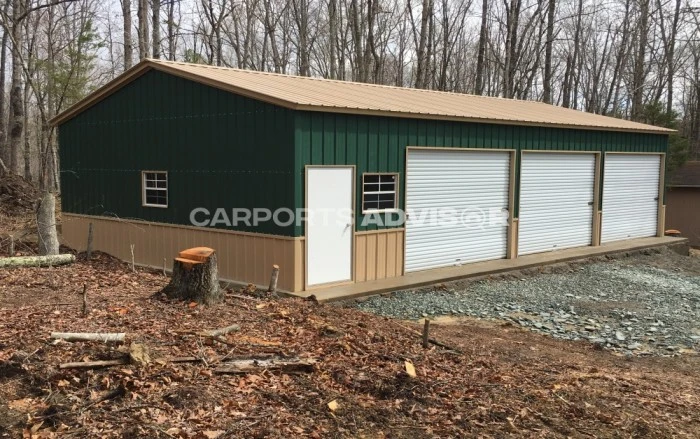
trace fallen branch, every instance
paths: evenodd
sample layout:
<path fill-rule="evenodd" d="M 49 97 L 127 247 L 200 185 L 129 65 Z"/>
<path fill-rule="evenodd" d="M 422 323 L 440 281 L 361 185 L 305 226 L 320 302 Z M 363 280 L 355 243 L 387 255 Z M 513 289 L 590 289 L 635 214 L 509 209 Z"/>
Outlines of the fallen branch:
<path fill-rule="evenodd" d="M 220 336 L 225 335 L 229 333 L 239 331 L 241 327 L 238 325 L 231 325 L 226 327 L 207 331 L 198 334 L 200 335 L 208 337 L 216 338 Z"/>
<path fill-rule="evenodd" d="M 297 359 L 284 359 L 277 357 L 267 359 L 253 359 L 255 358 L 242 359 L 226 363 L 215 369 L 215 372 L 221 374 L 243 374 L 266 370 L 274 370 L 283 372 L 288 374 L 301 373 L 308 373 L 313 372 L 316 360 L 310 359 L 305 360 Z"/>
<path fill-rule="evenodd" d="M 104 392 L 93 401 L 90 402 L 83 406 L 83 409 L 90 407 L 103 402 L 123 396 L 126 394 L 126 389 L 123 384 L 119 384 L 116 388 L 106 392 Z"/>
<path fill-rule="evenodd" d="M 73 369 L 77 368 L 82 369 L 91 369 L 121 365 L 128 364 L 128 358 L 121 358 L 123 359 L 109 360 L 78 362 L 64 363 L 59 365 L 59 369 Z"/>
<path fill-rule="evenodd" d="M 51 332 L 51 338 L 57 339 L 61 339 L 65 341 L 102 341 L 106 343 L 109 342 L 124 343 L 126 333 L 73 333 Z"/>
<path fill-rule="evenodd" d="M 25 267 L 39 267 L 65 265 L 75 262 L 75 256 L 71 254 L 60 254 L 58 255 L 36 256 L 24 256 L 0 258 L 0 268 Z"/>
<path fill-rule="evenodd" d="M 228 294 L 224 297 L 231 297 L 239 299 L 252 301 L 256 302 L 260 302 L 263 300 L 257 299 L 258 298 L 243 295 L 235 294 Z"/>

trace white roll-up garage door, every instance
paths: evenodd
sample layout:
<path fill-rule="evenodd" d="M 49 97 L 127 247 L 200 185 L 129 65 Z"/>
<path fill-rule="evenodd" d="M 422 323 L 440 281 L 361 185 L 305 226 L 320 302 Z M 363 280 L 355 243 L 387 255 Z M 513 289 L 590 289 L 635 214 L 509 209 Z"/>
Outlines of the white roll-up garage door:
<path fill-rule="evenodd" d="M 657 236 L 659 184 L 661 161 L 661 155 L 623 154 L 606 154 L 604 163 L 602 227 L 601 243 L 641 237 Z"/>
<path fill-rule="evenodd" d="M 471 262 L 502 258 L 506 257 L 507 241 L 507 225 L 509 198 L 510 152 L 442 150 L 434 149 L 410 149 L 407 153 L 406 192 L 406 211 L 409 216 L 406 225 L 406 244 L 405 267 L 406 272 L 456 265 Z"/>
<path fill-rule="evenodd" d="M 592 245 L 592 229 L 595 171 L 595 155 L 579 153 L 522 153 L 518 245 L 518 254 L 522 255 L 567 248 Z"/>

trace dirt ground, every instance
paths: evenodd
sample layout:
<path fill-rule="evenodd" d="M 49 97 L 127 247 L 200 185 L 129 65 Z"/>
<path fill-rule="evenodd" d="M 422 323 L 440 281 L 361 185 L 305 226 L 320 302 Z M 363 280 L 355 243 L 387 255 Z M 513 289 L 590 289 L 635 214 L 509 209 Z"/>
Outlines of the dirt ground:
<path fill-rule="evenodd" d="M 698 356 L 671 358 L 628 358 L 595 348 L 590 343 L 559 341 L 511 326 L 469 320 L 434 324 L 430 335 L 459 351 L 421 347 L 418 325 L 309 301 L 241 298 L 229 292 L 223 304 L 207 307 L 168 301 L 152 294 L 167 283 L 162 274 L 146 271 L 132 272 L 128 265 L 98 253 L 94 260 L 61 267 L 0 270 L 0 437 L 106 437 L 201 438 L 224 437 L 582 437 L 700 437 L 700 366 Z M 53 331 L 93 331 L 126 332 L 128 340 L 148 345 L 153 360 L 148 366 L 125 365 L 94 370 L 58 369 L 60 363 L 125 357 L 118 347 L 95 342 L 53 342 L 48 335 Z M 317 360 L 312 373 L 288 374 L 267 371 L 238 375 L 215 374 L 215 368 L 233 357 L 265 354 Z M 242 329 L 211 345 L 195 332 L 239 323 Z M 87 285 L 90 313 L 87 318 L 80 317 L 82 285 Z M 181 364 L 171 360 L 188 355 L 198 360 Z M 415 367 L 416 377 L 407 374 L 406 361 Z M 327 405 L 334 400 L 338 406 L 333 410 Z"/>

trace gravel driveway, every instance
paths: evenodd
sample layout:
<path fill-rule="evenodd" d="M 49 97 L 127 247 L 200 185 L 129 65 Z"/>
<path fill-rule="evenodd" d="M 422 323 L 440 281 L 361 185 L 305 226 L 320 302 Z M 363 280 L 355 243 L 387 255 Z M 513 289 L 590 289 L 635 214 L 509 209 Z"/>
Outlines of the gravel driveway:
<path fill-rule="evenodd" d="M 700 258 L 679 255 L 667 249 L 643 252 L 630 257 L 612 260 L 598 258 L 596 262 L 565 264 L 509 274 L 483 280 L 458 282 L 427 289 L 397 292 L 358 301 L 350 305 L 369 312 L 402 319 L 418 319 L 443 315 L 464 316 L 507 321 L 534 331 L 548 334 L 556 338 L 575 340 L 588 340 L 605 348 L 636 355 L 672 355 L 700 350 Z"/>

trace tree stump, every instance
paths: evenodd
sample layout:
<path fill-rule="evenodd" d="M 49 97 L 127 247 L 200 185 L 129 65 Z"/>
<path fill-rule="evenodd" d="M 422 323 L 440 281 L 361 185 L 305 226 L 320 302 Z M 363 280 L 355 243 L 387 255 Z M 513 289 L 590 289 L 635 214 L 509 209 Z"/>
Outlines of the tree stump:
<path fill-rule="evenodd" d="M 177 299 L 206 304 L 211 304 L 219 302 L 223 299 L 223 293 L 219 286 L 218 276 L 217 257 L 213 249 L 205 247 L 197 247 L 179 252 L 179 257 L 175 258 L 170 282 L 161 292 L 171 299 Z"/>

